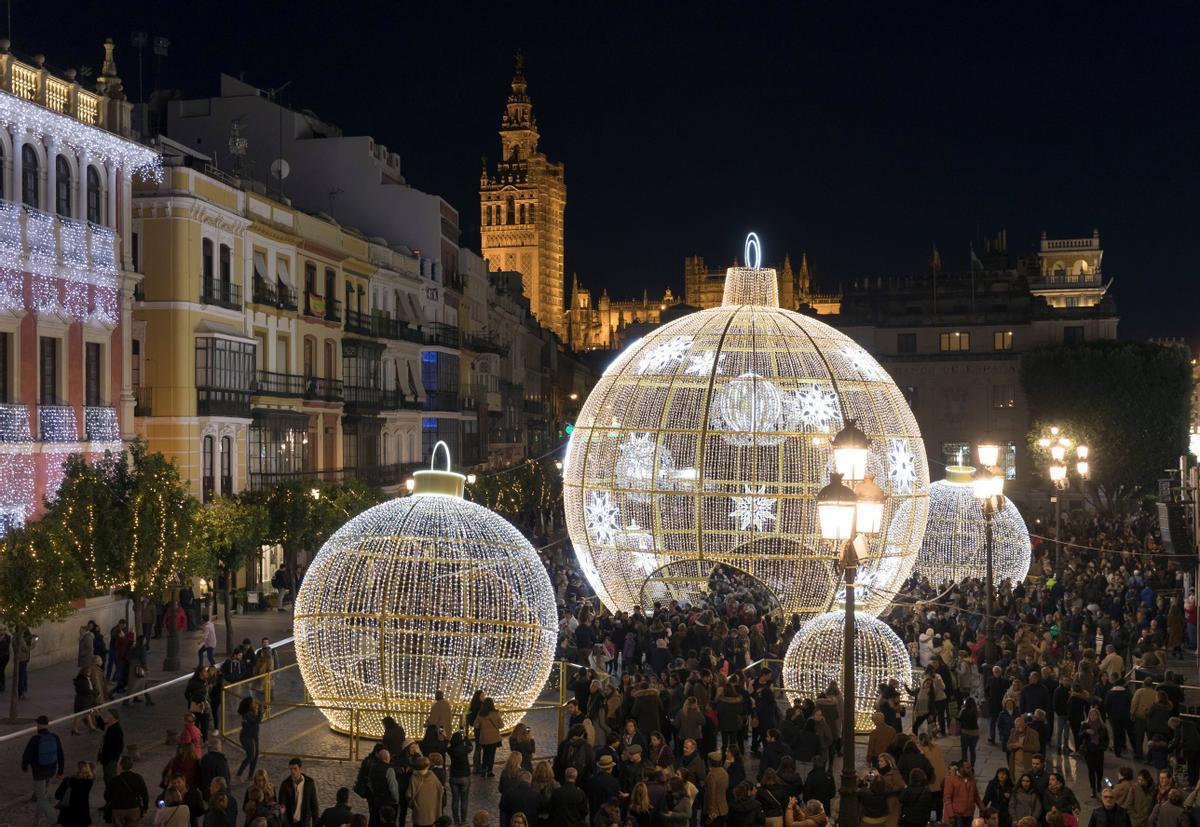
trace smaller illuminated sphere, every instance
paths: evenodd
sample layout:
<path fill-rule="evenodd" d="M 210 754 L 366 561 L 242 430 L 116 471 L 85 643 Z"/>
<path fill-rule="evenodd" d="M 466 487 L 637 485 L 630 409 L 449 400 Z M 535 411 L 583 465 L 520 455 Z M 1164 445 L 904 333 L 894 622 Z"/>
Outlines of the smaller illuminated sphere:
<path fill-rule="evenodd" d="M 420 736 L 436 690 L 443 691 L 456 716 L 464 712 L 477 688 L 494 699 L 506 728 L 514 726 L 542 692 L 554 659 L 557 628 L 556 603 L 550 580 L 534 548 L 517 529 L 490 510 L 461 498 L 463 476 L 443 471 L 417 471 L 414 494 L 375 506 L 346 523 L 327 541 L 309 568 L 295 602 L 294 631 L 297 657 L 306 688 L 335 730 L 375 738 L 382 733 L 382 717 L 395 717 L 409 734 Z"/>
<path fill-rule="evenodd" d="M 944 584 L 956 584 L 967 579 L 984 579 L 986 575 L 987 553 L 984 511 L 972 485 L 974 469 L 967 466 L 949 466 L 946 478 L 930 485 L 928 522 L 913 574 L 925 577 L 935 588 Z M 1024 519 L 1010 499 L 1005 498 L 1004 506 L 993 518 L 993 582 L 998 586 L 1005 581 L 1015 584 L 1025 580 L 1031 564 L 1031 542 Z"/>
<path fill-rule="evenodd" d="M 814 699 L 832 683 L 842 686 L 842 665 L 844 645 L 845 614 L 840 610 L 819 615 L 806 622 L 795 635 L 784 658 L 783 669 L 783 687 L 789 703 L 796 698 Z M 905 645 L 891 628 L 878 619 L 856 613 L 854 618 L 855 632 L 854 658 L 855 664 L 855 726 L 858 733 L 872 730 L 870 718 L 877 702 L 879 685 L 895 677 L 904 687 L 912 684 L 912 665 Z"/>

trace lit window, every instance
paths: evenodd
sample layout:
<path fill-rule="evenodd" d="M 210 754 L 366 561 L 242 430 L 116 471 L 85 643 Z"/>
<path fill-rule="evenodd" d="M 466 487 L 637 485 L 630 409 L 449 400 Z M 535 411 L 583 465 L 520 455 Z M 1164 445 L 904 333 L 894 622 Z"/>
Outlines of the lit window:
<path fill-rule="evenodd" d="M 949 332 L 940 334 L 940 350 L 943 352 L 961 352 L 970 350 L 970 336 L 969 332 Z"/>
<path fill-rule="evenodd" d="M 1012 349 L 1013 334 L 1012 331 L 994 331 L 994 350 L 999 351 L 1008 351 Z"/>

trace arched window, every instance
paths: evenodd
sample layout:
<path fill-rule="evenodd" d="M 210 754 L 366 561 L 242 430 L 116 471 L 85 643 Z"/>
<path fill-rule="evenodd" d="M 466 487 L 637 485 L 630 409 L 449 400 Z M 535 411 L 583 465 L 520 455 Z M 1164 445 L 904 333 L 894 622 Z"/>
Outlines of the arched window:
<path fill-rule="evenodd" d="M 527 207 L 526 219 L 527 217 L 527 223 L 535 223 L 535 205 L 531 204 Z"/>
<path fill-rule="evenodd" d="M 221 438 L 221 455 L 220 459 L 221 475 L 220 490 L 222 496 L 228 497 L 233 495 L 232 467 L 232 458 L 233 450 L 232 439 L 228 435 Z"/>
<path fill-rule="evenodd" d="M 213 435 L 207 435 L 203 437 L 202 448 L 202 500 L 207 503 L 212 499 L 214 488 L 213 474 L 215 462 L 215 441 Z"/>
<path fill-rule="evenodd" d="M 515 203 L 513 197 L 509 196 L 507 199 L 506 209 L 506 218 L 505 223 L 510 225 L 515 223 Z"/>
<path fill-rule="evenodd" d="M 22 147 L 22 200 L 24 204 L 34 208 L 39 208 L 39 162 L 37 153 L 32 146 L 27 144 Z"/>
<path fill-rule="evenodd" d="M 89 166 L 87 170 L 87 201 L 86 206 L 87 220 L 95 224 L 101 224 L 101 183 L 99 173 L 95 167 Z"/>
<path fill-rule="evenodd" d="M 6 176 L 5 151 L 2 143 L 0 143 L 0 199 L 7 199 Z"/>
<path fill-rule="evenodd" d="M 56 162 L 55 205 L 57 214 L 68 218 L 72 217 L 72 194 L 74 190 L 70 165 L 65 156 L 57 155 Z"/>

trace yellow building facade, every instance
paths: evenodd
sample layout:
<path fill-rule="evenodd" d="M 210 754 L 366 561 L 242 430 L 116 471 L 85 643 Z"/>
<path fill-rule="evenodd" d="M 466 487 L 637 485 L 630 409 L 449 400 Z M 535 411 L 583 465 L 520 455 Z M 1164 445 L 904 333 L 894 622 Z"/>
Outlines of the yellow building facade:
<path fill-rule="evenodd" d="M 139 267 L 144 277 L 133 307 L 132 344 L 136 431 L 156 450 L 175 458 L 192 493 L 203 500 L 297 480 L 356 478 L 394 490 L 421 456 L 421 350 L 419 265 L 411 252 L 394 250 L 324 218 L 312 216 L 246 188 L 191 156 L 167 152 L 163 181 L 143 183 L 133 194 L 133 224 Z"/>

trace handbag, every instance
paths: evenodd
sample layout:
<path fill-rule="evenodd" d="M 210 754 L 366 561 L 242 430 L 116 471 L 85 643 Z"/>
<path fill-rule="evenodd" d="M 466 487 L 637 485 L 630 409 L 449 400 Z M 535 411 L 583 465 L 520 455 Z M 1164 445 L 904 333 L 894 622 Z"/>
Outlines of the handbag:
<path fill-rule="evenodd" d="M 56 809 L 66 809 L 70 806 L 72 786 L 68 783 L 65 791 L 62 797 L 57 800 L 55 804 Z"/>

